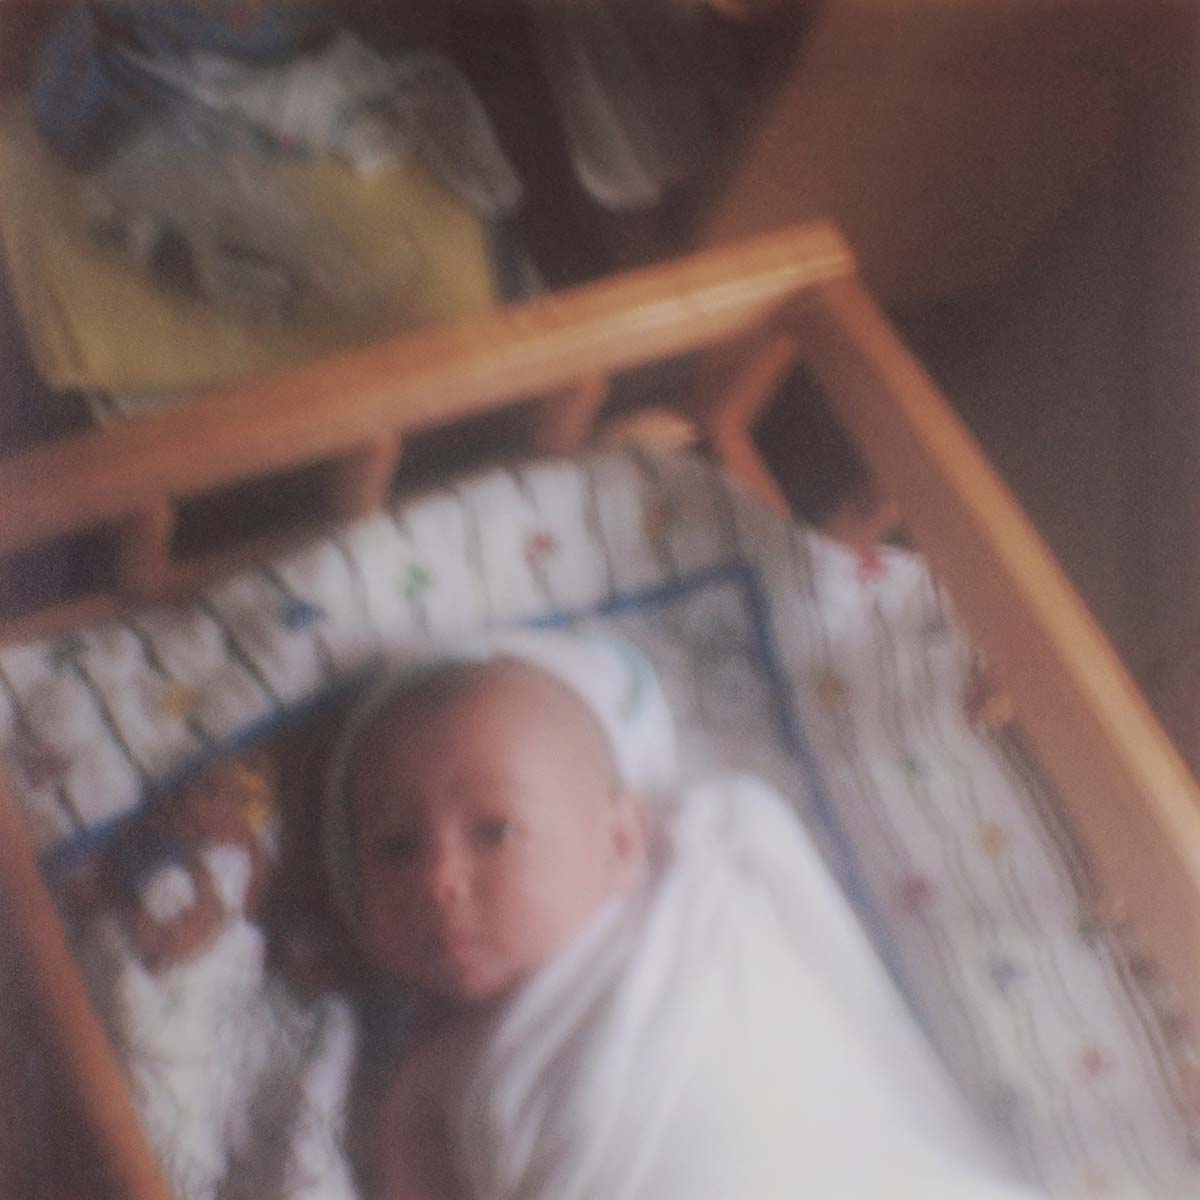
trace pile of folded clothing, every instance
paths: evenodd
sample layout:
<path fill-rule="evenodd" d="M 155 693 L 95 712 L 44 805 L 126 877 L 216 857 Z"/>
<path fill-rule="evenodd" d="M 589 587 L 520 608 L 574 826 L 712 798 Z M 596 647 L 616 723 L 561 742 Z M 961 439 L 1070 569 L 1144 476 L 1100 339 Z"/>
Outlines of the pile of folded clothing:
<path fill-rule="evenodd" d="M 419 49 L 386 60 L 337 26 L 328 5 L 306 0 L 93 0 L 70 9 L 43 50 L 30 94 L 0 116 L 0 163 L 9 186 L 0 202 L 0 233 L 11 287 L 39 373 L 52 389 L 80 389 L 127 397 L 125 412 L 144 407 L 145 398 L 193 393 L 254 372 L 488 306 L 513 291 L 516 259 L 504 220 L 520 204 L 521 188 L 470 85 L 447 58 Z"/>

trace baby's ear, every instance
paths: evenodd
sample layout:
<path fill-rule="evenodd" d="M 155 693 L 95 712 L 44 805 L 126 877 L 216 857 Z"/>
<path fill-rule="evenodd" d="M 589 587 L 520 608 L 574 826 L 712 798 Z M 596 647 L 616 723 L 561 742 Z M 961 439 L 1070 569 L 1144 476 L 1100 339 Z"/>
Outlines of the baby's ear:
<path fill-rule="evenodd" d="M 613 844 L 620 862 L 639 865 L 645 853 L 648 833 L 645 809 L 639 796 L 628 788 L 618 787 L 613 796 L 612 829 Z"/>

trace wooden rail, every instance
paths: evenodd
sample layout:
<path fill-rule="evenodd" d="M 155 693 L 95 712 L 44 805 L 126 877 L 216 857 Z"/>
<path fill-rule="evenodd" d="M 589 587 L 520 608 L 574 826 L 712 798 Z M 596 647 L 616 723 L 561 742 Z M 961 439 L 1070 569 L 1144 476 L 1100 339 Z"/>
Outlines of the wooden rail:
<path fill-rule="evenodd" d="M 98 1169 L 87 1182 L 87 1194 L 100 1200 L 171 1200 L 171 1193 L 146 1140 L 124 1076 L 109 1047 L 106 1034 L 97 1017 L 45 885 L 21 815 L 7 783 L 0 774 L 0 932 L 6 941 L 7 960 L 16 968 L 31 1011 L 39 1016 L 53 1069 L 44 1083 L 61 1089 L 56 1099 L 70 1103 L 69 1114 L 83 1126 L 84 1156 L 93 1158 Z M 59 1181 L 45 1181 L 53 1187 L 50 1195 L 67 1194 Z M 20 1104 L 20 1097 L 4 1096 L 0 1103 Z"/>
<path fill-rule="evenodd" d="M 1054 781 L 1098 871 L 1100 918 L 1129 923 L 1179 990 L 1193 1023 L 1200 1019 L 1200 789 L 1131 677 L 1046 546 L 967 430 L 855 279 L 830 281 L 809 292 L 791 320 L 806 364 L 823 385 L 836 413 L 902 512 L 908 525 L 1015 705 L 1017 718 Z"/>
<path fill-rule="evenodd" d="M 535 450 L 569 453 L 585 445 L 606 394 L 607 380 L 618 371 L 735 339 L 818 281 L 852 273 L 854 260 L 838 234 L 827 226 L 811 225 L 759 238 L 738 247 L 712 251 L 496 312 L 481 319 L 410 334 L 284 371 L 139 420 L 62 440 L 0 463 L 0 558 L 78 531 L 103 528 L 116 539 L 116 588 L 110 597 L 92 597 L 0 627 L 10 637 L 41 633 L 75 619 L 82 603 L 89 613 L 187 589 L 264 545 L 179 562 L 170 544 L 180 501 L 309 464 L 332 464 L 325 506 L 292 526 L 290 536 L 304 536 L 327 520 L 361 513 L 381 504 L 390 487 L 404 436 L 533 400 Z"/>

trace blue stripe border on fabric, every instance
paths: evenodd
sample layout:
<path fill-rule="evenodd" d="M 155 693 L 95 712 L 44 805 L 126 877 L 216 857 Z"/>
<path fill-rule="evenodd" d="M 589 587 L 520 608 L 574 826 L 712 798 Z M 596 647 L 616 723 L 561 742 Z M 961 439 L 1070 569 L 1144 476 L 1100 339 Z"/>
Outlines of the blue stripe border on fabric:
<path fill-rule="evenodd" d="M 90 853 L 96 852 L 128 823 L 137 820 L 148 807 L 182 788 L 216 761 L 248 749 L 270 737 L 325 714 L 349 699 L 375 669 L 372 665 L 296 704 L 284 706 L 214 744 L 146 790 L 138 803 L 130 811 L 80 831 L 41 856 L 41 869 L 51 885 Z M 593 616 L 613 615 L 673 602 L 712 585 L 744 579 L 747 565 L 739 561 L 708 569 L 650 588 L 614 596 L 596 606 L 574 610 L 563 610 L 517 623 L 530 628 L 562 627 Z"/>
<path fill-rule="evenodd" d="M 841 867 L 840 881 L 894 980 L 915 1012 L 914 998 L 909 994 L 900 951 L 866 885 L 854 843 L 839 819 L 815 754 L 804 732 L 773 629 L 768 598 L 758 568 L 743 563 L 745 584 L 751 607 L 753 624 L 760 644 L 762 664 L 774 690 L 782 721 L 784 735 L 806 774 L 812 791 L 813 808 L 833 841 Z"/>
<path fill-rule="evenodd" d="M 145 791 L 140 802 L 132 809 L 116 817 L 89 827 L 42 854 L 39 865 L 51 886 L 88 854 L 99 849 L 127 824 L 139 819 L 149 807 L 184 787 L 216 762 L 249 749 L 272 736 L 316 718 L 349 700 L 361 686 L 370 673 L 370 669 L 358 672 L 335 685 L 323 689 L 310 699 L 284 708 L 248 725 L 195 756 Z"/>

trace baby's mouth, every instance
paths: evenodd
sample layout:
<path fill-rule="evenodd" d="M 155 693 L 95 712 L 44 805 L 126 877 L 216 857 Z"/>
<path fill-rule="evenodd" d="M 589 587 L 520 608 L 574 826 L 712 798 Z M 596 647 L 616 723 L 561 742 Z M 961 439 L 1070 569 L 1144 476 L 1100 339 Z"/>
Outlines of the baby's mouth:
<path fill-rule="evenodd" d="M 435 975 L 443 987 L 456 997 L 464 999 L 472 993 L 482 973 L 486 976 L 485 957 L 481 952 L 479 940 L 473 935 L 463 932 L 437 934 L 432 941 L 431 959 Z"/>
<path fill-rule="evenodd" d="M 442 928 L 434 931 L 430 939 L 431 949 L 440 957 L 456 960 L 472 957 L 477 945 L 477 937 L 468 930 L 457 928 Z"/>

